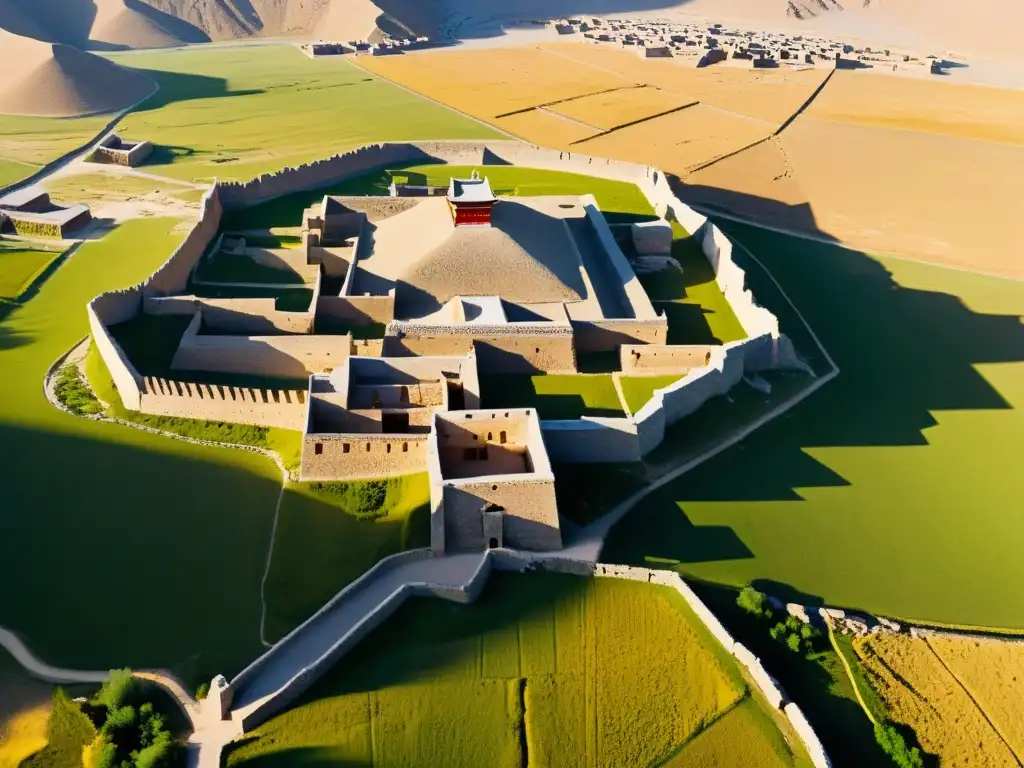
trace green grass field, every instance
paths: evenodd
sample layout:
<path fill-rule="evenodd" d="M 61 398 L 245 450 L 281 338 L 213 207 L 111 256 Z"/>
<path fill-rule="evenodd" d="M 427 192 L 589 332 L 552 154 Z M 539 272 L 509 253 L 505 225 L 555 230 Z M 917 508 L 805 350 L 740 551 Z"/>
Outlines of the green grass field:
<path fill-rule="evenodd" d="M 53 180 L 47 180 L 43 185 L 55 201 L 96 205 L 104 202 L 128 200 L 155 193 L 172 197 L 179 197 L 188 202 L 199 202 L 205 190 L 198 189 L 170 180 L 160 180 L 123 174 L 97 171 L 59 177 Z"/>
<path fill-rule="evenodd" d="M 93 140 L 110 119 L 110 115 L 79 118 L 58 118 L 0 115 L 0 188 L 31 175 L 47 164 Z"/>
<path fill-rule="evenodd" d="M 673 757 L 736 754 L 725 741 L 736 740 L 760 762 L 733 761 L 713 763 L 720 766 L 790 766 L 798 764 L 770 717 L 752 701 L 735 665 L 672 590 L 643 584 L 549 574 L 515 575 L 494 572 L 479 601 L 468 606 L 430 599 L 413 599 L 346 656 L 291 709 L 253 731 L 254 739 L 231 750 L 227 766 L 378 765 L 429 766 L 619 766 L 658 765 Z"/>
<path fill-rule="evenodd" d="M 715 281 L 715 274 L 696 240 L 676 222 L 672 222 L 674 236 L 672 255 L 680 264 L 682 271 L 674 269 L 656 273 L 640 274 L 638 278 L 657 309 L 666 313 L 669 324 L 667 344 L 722 344 L 742 339 L 747 335 Z"/>
<path fill-rule="evenodd" d="M 611 374 L 582 375 L 508 375 L 481 377 L 481 408 L 535 408 L 541 419 L 577 419 L 583 416 L 599 416 L 612 417 L 625 416 Z"/>
<path fill-rule="evenodd" d="M 620 376 L 620 385 L 628 407 L 631 413 L 636 414 L 651 398 L 656 390 L 667 387 L 684 377 L 678 374 L 649 376 Z"/>
<path fill-rule="evenodd" d="M 326 157 L 366 143 L 404 139 L 482 139 L 502 137 L 494 130 L 375 77 L 343 60 L 311 60 L 291 45 L 223 49 L 110 54 L 110 58 L 123 65 L 139 69 L 158 83 L 161 90 L 119 123 L 119 131 L 129 136 L 144 136 L 157 145 L 145 169 L 158 174 L 183 179 L 247 180 L 264 173 Z"/>
<path fill-rule="evenodd" d="M 271 641 L 278 640 L 311 615 L 346 585 L 361 575 L 382 558 L 406 549 L 429 546 L 429 491 L 426 474 L 389 478 L 386 482 L 386 492 L 373 511 L 384 514 L 376 519 L 360 519 L 355 516 L 367 511 L 354 509 L 351 496 L 318 494 L 305 483 L 290 484 L 282 500 L 272 558 L 265 591 L 267 605 L 266 638 Z M 349 487 L 366 485 L 365 481 L 333 484 Z"/>
<path fill-rule="evenodd" d="M 58 250 L 44 250 L 13 241 L 0 241 L 0 300 L 14 300 L 21 296 L 44 271 L 62 254 Z"/>
<path fill-rule="evenodd" d="M 474 169 L 488 177 L 496 194 L 504 196 L 580 195 L 593 194 L 609 221 L 630 221 L 650 219 L 656 217 L 649 202 L 635 184 L 564 172 L 515 166 L 459 166 L 439 164 L 401 166 L 373 172 L 326 187 L 289 194 L 256 206 L 226 212 L 223 225 L 226 230 L 255 228 L 292 227 L 301 225 L 303 211 L 321 200 L 325 194 L 340 195 L 387 195 L 391 179 L 411 179 L 414 184 L 447 185 L 451 177 L 468 178 Z"/>
<path fill-rule="evenodd" d="M 81 419 L 57 411 L 43 396 L 42 381 L 48 366 L 89 332 L 84 305 L 99 292 L 139 282 L 161 264 L 183 236 L 172 219 L 144 219 L 124 224 L 103 239 L 81 247 L 22 305 L 0 304 L 0 470 L 0 625 L 17 632 L 40 658 L 54 665 L 100 670 L 121 666 L 188 668 L 201 677 L 235 671 L 259 654 L 260 586 L 281 479 L 271 460 L 248 452 L 197 446 L 114 425 Z"/>
<path fill-rule="evenodd" d="M 612 533 L 602 558 L 622 562 L 660 562 L 707 579 L 736 585 L 763 579 L 765 591 L 783 596 L 791 590 L 833 605 L 852 606 L 904 618 L 1011 628 L 1024 628 L 1024 610 L 1015 591 L 1024 576 L 1024 526 L 1010 510 L 1024 507 L 1024 475 L 1018 470 L 1024 439 L 1024 284 L 864 254 L 742 226 L 720 225 L 757 255 L 786 291 L 839 366 L 840 375 L 792 411 L 645 500 Z M 811 357 L 823 373 L 821 354 Z"/>

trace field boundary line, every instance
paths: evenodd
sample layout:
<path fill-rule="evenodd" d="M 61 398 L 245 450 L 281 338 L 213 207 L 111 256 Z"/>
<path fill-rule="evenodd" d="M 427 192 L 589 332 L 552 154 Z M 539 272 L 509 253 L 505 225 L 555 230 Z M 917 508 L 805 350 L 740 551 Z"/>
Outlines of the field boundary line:
<path fill-rule="evenodd" d="M 963 681 L 949 666 L 938 652 L 932 645 L 927 636 L 922 638 L 925 644 L 948 674 L 953 678 L 969 699 L 975 708 L 994 731 L 1007 748 L 1016 761 L 1018 766 L 1024 765 L 1020 757 L 997 725 L 991 719 Z"/>
<path fill-rule="evenodd" d="M 831 617 L 825 613 L 824 618 L 831 645 L 841 662 L 853 689 L 858 702 L 864 713 L 872 724 L 877 728 L 879 724 L 874 716 L 867 706 L 863 698 L 856 680 L 848 661 L 845 655 L 838 645 L 833 629 Z"/>
<path fill-rule="evenodd" d="M 810 107 L 827 85 L 838 70 L 834 67 L 806 100 L 798 108 L 776 131 L 774 135 L 777 136 L 785 130 Z"/>
<path fill-rule="evenodd" d="M 287 490 L 288 478 L 286 473 L 283 478 L 275 509 L 270 537 L 270 541 L 267 553 L 264 572 L 260 585 L 261 602 L 260 641 L 264 647 L 271 648 L 275 644 L 266 641 L 265 628 L 267 612 L 267 604 L 265 590 L 273 556 L 280 510 L 284 496 Z"/>
<path fill-rule="evenodd" d="M 499 119 L 513 116 L 556 105 L 623 90 L 632 90 L 647 87 L 645 84 L 640 84 L 634 83 L 630 85 L 619 86 L 567 97 L 537 104 L 527 107 L 496 115 L 492 119 Z"/>
<path fill-rule="evenodd" d="M 570 143 L 570 146 L 584 143 L 649 121 L 654 120 L 697 106 L 702 103 L 698 101 L 693 101 L 652 115 L 633 120 L 603 131 L 593 136 L 578 140 Z"/>
<path fill-rule="evenodd" d="M 697 165 L 688 168 L 686 173 L 695 173 L 706 169 L 722 161 L 729 159 L 769 141 L 776 135 L 774 133 L 755 142 L 734 151 Z"/>
<path fill-rule="evenodd" d="M 826 245 L 836 246 L 844 250 L 852 251 L 870 256 L 877 255 L 896 260 L 944 269 L 968 274 L 1014 282 L 1024 282 L 1024 277 L 1020 277 L 972 269 L 965 267 L 940 263 L 903 255 L 895 252 L 879 249 L 865 250 L 844 241 L 831 239 L 821 235 L 759 222 L 755 219 L 724 211 L 697 203 L 686 203 L 703 216 L 720 218 L 772 232 Z"/>
<path fill-rule="evenodd" d="M 602 129 L 598 127 L 546 107 L 540 107 L 532 111 L 548 115 L 560 120 L 568 122 L 590 130 L 595 131 L 599 133 Z M 576 142 L 569 142 L 571 144 Z"/>
<path fill-rule="evenodd" d="M 370 76 L 381 80 L 409 93 L 432 103 L 501 134 L 518 140 L 519 137 L 503 129 L 445 103 L 417 91 L 385 76 L 363 67 L 357 62 L 356 58 L 351 58 L 348 63 Z M 474 141 L 474 139 L 468 139 L 465 141 Z M 424 141 L 422 138 L 415 141 Z"/>

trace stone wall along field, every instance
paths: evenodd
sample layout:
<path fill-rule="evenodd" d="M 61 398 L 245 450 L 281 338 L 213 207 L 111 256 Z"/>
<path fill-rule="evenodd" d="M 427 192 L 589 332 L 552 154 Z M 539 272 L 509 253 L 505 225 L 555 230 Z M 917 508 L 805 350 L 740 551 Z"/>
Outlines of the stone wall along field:
<path fill-rule="evenodd" d="M 639 320 L 652 320 L 658 316 L 646 292 L 643 288 L 633 269 L 619 247 L 604 217 L 600 212 L 595 199 L 592 195 L 586 195 L 581 198 L 587 219 L 596 233 L 607 261 L 613 268 L 615 276 L 620 283 L 635 318 Z"/>
<path fill-rule="evenodd" d="M 543 420 L 541 424 L 545 445 L 552 462 L 591 463 L 628 463 L 642 460 L 641 448 L 637 425 L 629 418 L 607 418 L 586 417 L 575 420 Z"/>
<path fill-rule="evenodd" d="M 393 323 L 388 329 L 383 348 L 385 356 L 448 356 L 474 353 L 481 367 L 493 373 L 571 373 L 576 371 L 575 352 L 571 326 L 551 326 L 516 323 L 497 326 L 424 326 L 417 324 Z"/>
<path fill-rule="evenodd" d="M 302 390 L 280 390 L 191 383 L 146 376 L 139 404 L 135 409 L 148 414 L 275 427 L 301 431 L 306 421 L 306 392 Z"/>
<path fill-rule="evenodd" d="M 107 331 L 107 327 L 135 316 L 141 307 L 142 299 L 141 292 L 136 288 L 102 294 L 91 301 L 87 306 L 87 312 L 92 340 L 109 370 L 115 385 L 125 407 L 131 410 L 139 410 L 140 406 L 143 380 L 140 375 L 119 345 Z"/>
<path fill-rule="evenodd" d="M 214 184 L 202 199 L 199 220 L 173 254 L 141 286 L 144 297 L 161 296 L 183 292 L 193 269 L 217 235 L 223 211 L 218 185 Z"/>
<path fill-rule="evenodd" d="M 667 339 L 668 327 L 667 319 L 662 317 L 651 320 L 627 319 L 612 319 L 588 321 L 572 321 L 575 337 L 576 350 L 583 352 L 615 352 L 622 344 L 664 344 Z"/>

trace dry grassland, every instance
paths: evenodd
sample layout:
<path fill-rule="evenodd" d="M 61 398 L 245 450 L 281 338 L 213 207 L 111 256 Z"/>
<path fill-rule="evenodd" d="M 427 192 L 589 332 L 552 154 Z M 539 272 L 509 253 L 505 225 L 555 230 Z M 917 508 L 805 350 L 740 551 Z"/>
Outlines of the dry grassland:
<path fill-rule="evenodd" d="M 627 77 L 574 62 L 538 48 L 525 47 L 461 52 L 440 52 L 414 56 L 360 57 L 359 64 L 368 70 L 473 116 L 486 119 L 510 112 L 556 101 L 636 84 Z"/>
<path fill-rule="evenodd" d="M 940 134 L 962 138 L 1024 145 L 1024 91 L 962 85 L 932 80 L 921 80 L 890 76 L 865 76 L 855 72 L 837 72 L 809 109 L 806 115 L 824 120 Z"/>
<path fill-rule="evenodd" d="M 694 168 L 741 149 L 770 136 L 772 129 L 764 124 L 728 114 L 712 107 L 700 104 L 678 112 L 588 140 L 575 148 L 588 154 L 654 165 L 670 172 L 682 175 Z"/>
<path fill-rule="evenodd" d="M 616 73 L 627 78 L 683 97 L 684 102 L 697 101 L 778 125 L 788 120 L 810 96 L 830 71 L 827 67 L 798 70 L 761 70 L 712 67 L 699 69 L 671 60 L 647 60 L 638 58 L 634 52 L 601 46 L 562 43 L 543 46 L 545 50 L 560 56 L 566 61 L 584 63 L 603 71 Z"/>
<path fill-rule="evenodd" d="M 51 706 L 52 686 L 37 681 L 29 677 L 4 651 L 0 651 L 0 768 L 17 768 L 23 760 L 46 746 L 47 725 Z"/>
<path fill-rule="evenodd" d="M 550 110 L 601 129 L 607 130 L 634 121 L 660 114 L 693 103 L 679 95 L 650 87 L 623 89 L 572 100 L 551 106 Z"/>
<path fill-rule="evenodd" d="M 923 639 L 900 635 L 878 635 L 856 646 L 874 687 L 885 702 L 893 721 L 912 727 L 924 751 L 938 756 L 943 768 L 966 766 L 973 768 L 1002 768 L 1019 763 L 964 690 L 950 674 Z"/>
<path fill-rule="evenodd" d="M 1018 756 L 1024 756 L 1024 643 L 985 639 L 967 639 L 937 636 L 928 639 L 929 644 L 968 691 Z"/>
<path fill-rule="evenodd" d="M 599 131 L 549 111 L 543 110 L 533 110 L 491 121 L 502 129 L 529 142 L 559 149 L 566 149 L 575 142 L 594 136 Z"/>

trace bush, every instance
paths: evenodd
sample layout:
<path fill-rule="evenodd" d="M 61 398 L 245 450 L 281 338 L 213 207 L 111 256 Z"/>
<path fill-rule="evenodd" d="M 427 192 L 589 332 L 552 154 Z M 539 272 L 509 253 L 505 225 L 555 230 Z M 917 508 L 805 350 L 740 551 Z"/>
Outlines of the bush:
<path fill-rule="evenodd" d="M 195 699 L 198 701 L 202 701 L 208 696 L 210 688 L 210 683 L 204 682 L 197 687 L 195 694 Z"/>
<path fill-rule="evenodd" d="M 893 725 L 886 723 L 875 726 L 875 739 L 881 747 L 893 760 L 895 764 L 901 768 L 923 768 L 923 760 L 920 750 L 916 747 L 909 747 L 904 738 Z"/>
<path fill-rule="evenodd" d="M 315 495 L 321 497 L 333 505 L 341 508 L 346 512 L 359 519 L 377 519 L 388 514 L 385 508 L 389 484 L 387 479 L 344 482 L 309 482 L 306 487 Z"/>
<path fill-rule="evenodd" d="M 133 675 L 131 669 L 120 669 L 111 671 L 108 677 L 94 697 L 95 703 L 105 706 L 109 709 L 113 709 L 138 703 L 139 689 L 139 682 Z"/>
<path fill-rule="evenodd" d="M 69 698 L 63 689 L 59 688 L 55 691 L 47 731 L 47 744 L 41 751 L 22 762 L 23 768 L 56 768 L 62 766 L 76 766 L 81 764 L 83 751 L 97 736 L 96 730 L 90 720 L 81 710 L 78 705 Z"/>
<path fill-rule="evenodd" d="M 809 624 L 805 623 L 795 616 L 790 615 L 783 621 L 777 622 L 769 631 L 771 638 L 777 641 L 784 642 L 789 649 L 796 653 L 808 653 L 814 650 L 815 643 L 821 636 L 821 632 Z"/>
<path fill-rule="evenodd" d="M 763 593 L 748 585 L 741 590 L 737 598 L 737 605 L 746 612 L 758 618 L 771 618 L 772 612 L 768 604 L 767 596 Z"/>
<path fill-rule="evenodd" d="M 98 400 L 89 387 L 77 366 L 73 364 L 67 364 L 60 369 L 55 387 L 55 395 L 60 403 L 77 415 L 83 415 L 101 413 L 103 409 Z"/>

